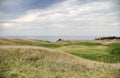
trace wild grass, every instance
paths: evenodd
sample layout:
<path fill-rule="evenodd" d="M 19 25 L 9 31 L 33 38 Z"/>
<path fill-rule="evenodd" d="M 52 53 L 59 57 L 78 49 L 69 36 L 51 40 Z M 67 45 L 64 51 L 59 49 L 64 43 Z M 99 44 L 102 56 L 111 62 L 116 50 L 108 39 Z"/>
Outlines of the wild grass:
<path fill-rule="evenodd" d="M 62 46 L 63 45 L 53 43 L 49 43 L 47 44 L 33 44 L 30 46 L 37 46 L 49 48 L 58 48 Z"/>
<path fill-rule="evenodd" d="M 49 41 L 37 40 L 28 39 L 24 39 L 12 38 L 0 38 L 0 45 L 28 45 L 41 44 L 46 44 L 51 43 Z"/>
<path fill-rule="evenodd" d="M 101 63 L 93 61 L 91 61 L 80 58 L 77 57 L 67 53 L 55 50 L 47 49 L 47 48 L 23 46 L 3 46 L 4 47 L 0 47 L 0 78 L 120 78 L 120 65 L 118 64 L 109 64 Z"/>
<path fill-rule="evenodd" d="M 64 40 L 56 42 L 43 41 L 39 40 L 35 40 L 27 39 L 29 40 L 19 39 L 9 39 L 3 38 L 1 39 L 0 40 L 0 45 L 11 45 L 9 46 L 13 45 L 30 46 L 35 46 L 44 47 L 57 50 L 61 51 L 65 51 L 66 52 L 74 55 L 80 57 L 87 59 L 92 60 L 103 62 L 110 63 L 120 63 L 120 41 L 118 40 L 100 40 L 102 41 L 98 40 L 80 40 L 82 41 L 78 40 L 73 41 L 71 40 Z"/>

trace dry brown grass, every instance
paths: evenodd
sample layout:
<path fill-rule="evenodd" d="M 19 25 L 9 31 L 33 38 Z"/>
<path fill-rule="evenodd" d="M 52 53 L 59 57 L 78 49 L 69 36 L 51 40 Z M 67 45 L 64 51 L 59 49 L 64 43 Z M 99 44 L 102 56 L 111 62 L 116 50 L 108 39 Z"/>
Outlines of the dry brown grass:
<path fill-rule="evenodd" d="M 0 38 L 0 45 L 26 45 L 39 44 L 44 44 L 51 43 L 49 41 L 37 40 L 28 39 L 24 39 L 10 38 Z"/>
<path fill-rule="evenodd" d="M 120 65 L 118 64 L 109 64 L 92 61 L 87 60 L 80 58 L 77 57 L 70 54 L 55 50 L 53 50 L 45 48 L 38 47 L 24 46 L 2 46 L 4 47 L 0 47 L 0 78 L 120 78 Z"/>
<path fill-rule="evenodd" d="M 27 45 L 38 44 L 42 44 L 55 43 L 53 42 L 41 40 L 25 39 L 11 38 L 0 38 L 0 45 Z M 83 42 L 97 43 L 105 44 L 116 43 L 120 43 L 120 40 L 63 40 L 61 41 L 57 41 L 56 44 L 73 44 Z"/>

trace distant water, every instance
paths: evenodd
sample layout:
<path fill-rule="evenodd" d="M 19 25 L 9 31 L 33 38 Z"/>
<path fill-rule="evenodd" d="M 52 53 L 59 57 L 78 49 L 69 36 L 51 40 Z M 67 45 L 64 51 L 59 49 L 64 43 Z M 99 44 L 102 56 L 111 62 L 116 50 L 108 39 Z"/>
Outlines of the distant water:
<path fill-rule="evenodd" d="M 28 39 L 33 39 L 42 40 L 53 41 L 53 42 L 59 39 L 68 40 L 94 40 L 96 38 L 93 36 L 0 36 L 0 38 L 15 38 Z"/>

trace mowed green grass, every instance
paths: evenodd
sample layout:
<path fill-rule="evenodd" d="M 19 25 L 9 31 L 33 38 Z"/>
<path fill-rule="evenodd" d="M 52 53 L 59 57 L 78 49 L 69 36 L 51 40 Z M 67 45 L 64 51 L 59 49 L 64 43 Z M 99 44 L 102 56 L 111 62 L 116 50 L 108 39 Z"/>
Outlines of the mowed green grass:
<path fill-rule="evenodd" d="M 95 42 L 91 42 L 85 41 L 87 42 L 78 42 L 76 44 L 73 40 L 73 43 L 68 43 L 64 44 L 64 40 L 62 43 L 43 44 L 37 45 L 34 46 L 40 46 L 48 48 L 50 48 L 62 51 L 67 52 L 76 56 L 77 56 L 91 60 L 99 61 L 99 62 L 114 63 L 120 63 L 120 42 L 116 42 L 112 41 L 114 42 L 108 44 L 104 44 L 101 42 L 102 43 Z"/>
<path fill-rule="evenodd" d="M 119 64 L 109 64 L 101 63 L 93 61 L 86 60 L 72 55 L 68 53 L 63 52 L 55 50 L 50 50 L 52 49 L 38 47 L 24 46 L 3 46 L 1 47 L 0 48 L 0 78 L 119 78 L 120 76 L 120 70 L 119 72 L 120 67 Z"/>
<path fill-rule="evenodd" d="M 81 42 L 79 43 L 65 44 L 55 43 L 45 44 L 31 45 L 34 46 L 39 46 L 49 48 L 58 50 L 70 53 L 71 54 L 84 58 L 97 61 L 109 63 L 119 63 L 120 61 L 120 43 L 113 43 L 105 45 L 100 43 L 86 42 Z"/>
<path fill-rule="evenodd" d="M 88 59 L 102 62 L 111 63 L 120 63 L 120 43 L 116 43 L 104 44 L 100 43 L 102 44 L 98 43 L 84 42 L 85 43 L 81 42 L 83 43 L 69 45 L 60 47 L 56 49 L 64 51 L 77 56 Z"/>

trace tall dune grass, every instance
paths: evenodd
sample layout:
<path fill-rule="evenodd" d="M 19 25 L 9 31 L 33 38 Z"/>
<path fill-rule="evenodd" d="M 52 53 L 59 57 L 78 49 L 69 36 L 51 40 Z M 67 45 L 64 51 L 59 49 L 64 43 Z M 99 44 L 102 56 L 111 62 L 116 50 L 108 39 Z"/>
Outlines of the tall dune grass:
<path fill-rule="evenodd" d="M 86 60 L 66 53 L 54 50 L 47 49 L 45 48 L 24 46 L 22 47 L 18 46 L 16 47 L 10 46 L 12 47 L 1 47 L 0 50 L 0 78 L 120 78 L 120 68 L 119 64 L 109 64 L 101 63 L 93 61 Z"/>

